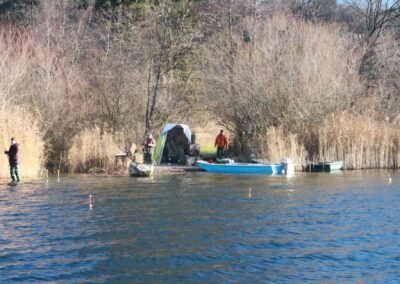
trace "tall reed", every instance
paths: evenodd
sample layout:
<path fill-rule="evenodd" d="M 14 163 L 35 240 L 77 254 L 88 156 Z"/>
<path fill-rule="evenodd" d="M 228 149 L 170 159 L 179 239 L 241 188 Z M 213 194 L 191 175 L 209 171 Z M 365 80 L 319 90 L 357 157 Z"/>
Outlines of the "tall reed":
<path fill-rule="evenodd" d="M 400 132 L 399 125 L 386 122 L 380 122 L 365 116 L 356 116 L 343 113 L 338 115 L 333 115 L 326 119 L 320 127 L 318 132 L 319 146 L 319 160 L 329 161 L 330 160 L 342 160 L 344 164 L 345 169 L 395 168 L 398 168 L 400 164 L 400 154 L 399 150 Z"/>
<path fill-rule="evenodd" d="M 113 135 L 107 133 L 101 134 L 99 128 L 85 130 L 73 139 L 72 146 L 68 155 L 68 162 L 72 171 L 82 172 L 86 172 L 92 169 L 99 168 L 108 171 L 113 169 L 115 154 L 121 152 L 122 149 L 116 144 L 113 138 Z"/>
<path fill-rule="evenodd" d="M 261 138 L 261 156 L 271 162 L 280 163 L 284 157 L 289 157 L 295 165 L 295 170 L 300 170 L 302 165 L 307 157 L 307 152 L 303 144 L 299 139 L 297 135 L 292 133 L 287 133 L 280 127 L 271 127 L 267 129 L 266 136 Z"/>
<path fill-rule="evenodd" d="M 4 105 L 0 107 L 0 142 L 3 149 L 8 149 L 10 145 L 10 138 L 14 137 L 20 145 L 20 175 L 24 177 L 31 176 L 35 176 L 39 174 L 43 167 L 43 162 L 44 144 L 39 134 L 39 130 L 33 121 L 32 117 L 25 109 L 17 107 L 8 107 Z M 8 158 L 4 153 L 0 160 L 0 177 L 2 178 L 9 177 L 9 169 Z"/>

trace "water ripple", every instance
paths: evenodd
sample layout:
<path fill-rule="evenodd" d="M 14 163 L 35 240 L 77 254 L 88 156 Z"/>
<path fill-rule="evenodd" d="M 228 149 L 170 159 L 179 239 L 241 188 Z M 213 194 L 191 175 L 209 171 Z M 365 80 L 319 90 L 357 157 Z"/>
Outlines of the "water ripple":
<path fill-rule="evenodd" d="M 365 282 L 396 282 L 400 276 L 400 258 L 398 254 L 400 243 L 400 213 L 397 209 L 400 201 L 400 187 L 394 182 L 389 186 L 385 181 L 386 172 L 371 171 L 367 172 L 347 172 L 340 175 L 318 174 L 299 174 L 289 180 L 280 176 L 268 177 L 213 175 L 205 173 L 197 173 L 140 179 L 115 177 L 75 176 L 62 177 L 60 181 L 31 180 L 15 188 L 1 184 L 0 201 L 0 282 L 5 283 L 28 282 L 74 282 L 97 283 L 101 282 L 170 283 L 242 283 Z M 93 210 L 88 207 L 88 194 L 93 195 Z M 392 173 L 393 181 L 400 180 L 398 173 Z M 248 196 L 248 187 L 252 187 L 252 197 Z"/>

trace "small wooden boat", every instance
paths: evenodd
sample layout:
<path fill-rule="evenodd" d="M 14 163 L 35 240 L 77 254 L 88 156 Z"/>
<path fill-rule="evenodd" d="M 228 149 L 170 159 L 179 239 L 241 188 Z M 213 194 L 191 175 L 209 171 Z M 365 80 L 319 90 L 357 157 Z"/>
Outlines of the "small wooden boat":
<path fill-rule="evenodd" d="M 341 161 L 335 161 L 331 162 L 323 162 L 313 163 L 309 163 L 305 166 L 304 171 L 309 172 L 328 172 L 341 170 L 343 167 L 343 162 Z"/>
<path fill-rule="evenodd" d="M 246 163 L 233 163 L 235 162 L 229 163 L 211 163 L 204 161 L 198 161 L 197 163 L 200 168 L 206 171 L 216 173 L 239 174 L 266 174 L 271 175 L 276 174 L 280 174 L 284 173 L 284 168 L 283 164 L 268 164 Z"/>
<path fill-rule="evenodd" d="M 131 163 L 129 167 L 129 175 L 133 177 L 148 177 L 152 175 L 154 170 L 154 166 L 149 164 L 139 164 Z"/>

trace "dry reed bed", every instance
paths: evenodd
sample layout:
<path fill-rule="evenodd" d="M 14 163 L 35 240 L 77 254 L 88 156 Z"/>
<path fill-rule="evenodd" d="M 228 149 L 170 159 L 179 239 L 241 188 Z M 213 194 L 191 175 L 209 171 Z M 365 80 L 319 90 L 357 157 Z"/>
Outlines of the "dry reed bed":
<path fill-rule="evenodd" d="M 296 166 L 297 171 L 301 169 L 301 165 L 308 161 L 332 161 L 339 160 L 343 161 L 344 169 L 369 169 L 398 168 L 400 165 L 400 153 L 399 149 L 400 133 L 399 125 L 386 122 L 380 122 L 368 117 L 345 114 L 329 116 L 320 126 L 315 128 L 317 132 L 315 136 L 314 129 L 312 129 L 302 137 L 313 136 L 317 137 L 317 141 L 313 141 L 314 145 L 318 145 L 319 153 L 312 157 L 305 149 L 304 141 L 300 140 L 296 134 L 286 133 L 280 128 L 272 127 L 268 129 L 267 134 L 263 140 L 261 152 L 263 157 L 273 162 L 280 162 L 283 157 L 291 157 Z"/>
<path fill-rule="evenodd" d="M 84 131 L 73 139 L 72 145 L 68 157 L 69 166 L 71 171 L 82 172 L 86 172 L 92 169 L 98 168 L 108 170 L 114 166 L 114 155 L 122 151 L 115 142 L 112 135 L 107 133 L 102 134 L 101 136 L 99 128 L 89 129 Z"/>
<path fill-rule="evenodd" d="M 326 161 L 335 160 L 342 160 L 344 163 L 344 169 L 398 168 L 400 164 L 400 157 L 399 148 L 400 134 L 399 125 L 383 122 L 378 122 L 369 117 L 361 116 L 351 116 L 343 114 L 328 118 L 320 128 L 318 133 L 319 141 L 319 158 Z"/>
<path fill-rule="evenodd" d="M 43 166 L 43 162 L 44 144 L 39 134 L 39 130 L 28 111 L 17 107 L 0 107 L 0 139 L 2 147 L 3 147 L 2 152 L 10 147 L 10 138 L 15 137 L 20 146 L 20 173 L 22 177 L 32 176 L 36 176 L 40 173 Z M 9 177 L 9 170 L 8 157 L 4 154 L 0 153 L 3 155 L 0 160 L 0 178 Z"/>
<path fill-rule="evenodd" d="M 283 157 L 290 157 L 295 165 L 295 169 L 299 171 L 307 156 L 307 152 L 304 146 L 295 134 L 290 133 L 286 133 L 282 128 L 278 127 L 271 127 L 267 130 L 267 134 L 261 145 L 261 154 L 266 160 L 277 163 L 281 162 Z"/>

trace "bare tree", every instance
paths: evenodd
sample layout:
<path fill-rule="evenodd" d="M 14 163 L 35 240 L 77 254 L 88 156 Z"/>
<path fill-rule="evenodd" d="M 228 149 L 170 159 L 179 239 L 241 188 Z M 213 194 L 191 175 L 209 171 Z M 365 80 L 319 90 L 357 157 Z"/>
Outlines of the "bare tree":
<path fill-rule="evenodd" d="M 145 132 L 151 131 L 159 122 L 163 123 L 167 118 L 171 112 L 163 112 L 160 108 L 160 96 L 163 96 L 164 103 L 167 99 L 169 92 L 166 86 L 167 78 L 179 79 L 178 73 L 183 70 L 185 63 L 184 61 L 193 49 L 195 42 L 201 38 L 201 34 L 197 28 L 195 20 L 191 17 L 194 1 L 188 0 L 176 2 L 171 0 L 162 0 L 157 8 L 151 16 L 150 20 L 147 24 L 147 28 L 151 31 L 149 41 L 152 45 L 148 47 L 147 59 L 148 63 L 147 92 Z M 190 77 L 187 72 L 183 77 L 183 88 L 179 89 L 186 92 L 186 86 Z"/>
<path fill-rule="evenodd" d="M 220 122 L 242 139 L 243 143 L 248 145 L 249 141 L 256 142 L 257 137 L 263 136 L 268 128 L 272 126 L 281 126 L 286 130 L 300 134 L 309 133 L 309 129 L 329 113 L 349 107 L 354 94 L 358 92 L 357 75 L 352 66 L 352 53 L 347 50 L 351 45 L 349 40 L 340 36 L 340 30 L 335 27 L 312 26 L 292 18 L 281 15 L 277 15 L 266 21 L 258 23 L 256 31 L 258 39 L 254 47 L 242 39 L 237 33 L 234 37 L 236 48 L 233 66 L 229 66 L 230 62 L 225 58 L 225 54 L 229 54 L 227 39 L 217 34 L 213 40 L 214 46 L 203 51 L 209 60 L 205 66 L 205 73 L 200 80 L 206 94 L 209 108 L 218 118 Z"/>
<path fill-rule="evenodd" d="M 101 128 L 102 132 L 116 133 L 124 132 L 131 140 L 144 120 L 144 99 L 146 74 L 143 47 L 143 38 L 144 32 L 129 10 L 121 10 L 109 11 L 97 16 L 89 34 L 90 42 L 87 48 L 86 63 L 84 67 L 87 77 L 88 87 L 87 92 L 92 102 L 89 117 Z"/>
<path fill-rule="evenodd" d="M 336 0 L 296 0 L 291 4 L 292 10 L 295 14 L 299 15 L 307 21 L 320 22 L 330 22 L 334 20 L 336 15 Z"/>
<path fill-rule="evenodd" d="M 0 85 L 0 107 L 7 103 L 15 104 L 18 102 L 18 98 L 20 94 L 20 86 L 26 77 L 29 70 L 30 59 L 33 49 L 33 42 L 31 37 L 14 26 L 0 28 L 0 78 L 1 76 Z"/>
<path fill-rule="evenodd" d="M 363 74 L 369 82 L 375 80 L 377 76 L 373 74 L 376 69 L 376 56 L 374 48 L 375 48 L 381 36 L 394 25 L 400 16 L 400 1 L 396 0 L 394 1 L 372 0 L 362 0 L 360 1 L 354 1 L 348 4 L 355 10 L 356 15 L 360 20 L 360 28 L 358 29 L 358 33 L 360 44 L 363 48 L 363 52 L 360 60 L 359 69 L 360 74 Z"/>
<path fill-rule="evenodd" d="M 57 3 L 45 1 L 41 3 L 36 11 L 35 24 L 26 30 L 30 35 L 35 44 L 33 45 L 28 72 L 23 81 L 19 86 L 20 94 L 17 99 L 19 104 L 24 104 L 28 106 L 40 128 L 42 137 L 46 142 L 46 148 L 51 154 L 51 158 L 60 157 L 67 151 L 70 140 L 83 126 L 87 103 L 84 91 L 86 83 L 82 71 L 78 65 L 82 57 L 83 43 L 86 39 L 87 25 L 90 21 L 91 9 L 71 12 L 68 5 L 68 1 L 61 1 Z M 75 13 L 74 17 L 69 13 Z"/>

